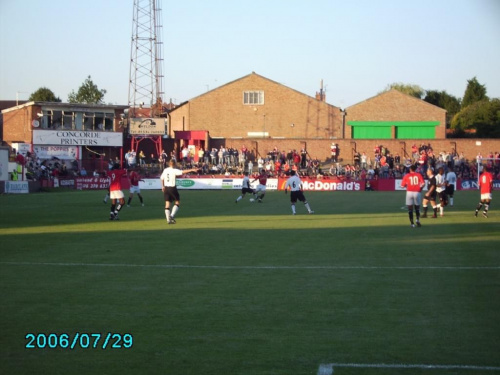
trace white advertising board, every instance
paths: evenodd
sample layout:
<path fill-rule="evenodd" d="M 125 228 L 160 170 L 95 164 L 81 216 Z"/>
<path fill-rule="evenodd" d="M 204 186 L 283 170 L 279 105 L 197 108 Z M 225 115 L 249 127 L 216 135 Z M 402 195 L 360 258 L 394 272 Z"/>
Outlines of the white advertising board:
<path fill-rule="evenodd" d="M 123 144 L 123 134 L 119 132 L 89 131 L 66 130 L 33 130 L 33 144 L 36 145 L 71 146 L 110 146 L 121 147 Z"/>
<path fill-rule="evenodd" d="M 242 188 L 242 178 L 179 178 L 177 181 L 177 188 L 180 190 L 218 190 L 222 189 L 226 190 L 237 190 Z M 157 179 L 145 179 L 139 183 L 140 189 L 148 190 L 149 189 L 161 189 L 161 182 L 159 178 Z M 269 190 L 277 190 L 278 184 L 278 179 L 268 179 L 266 187 Z M 253 189 L 257 187 L 258 183 L 256 182 L 252 184 Z"/>
<path fill-rule="evenodd" d="M 0 181 L 7 181 L 9 180 L 9 176 L 8 171 L 9 173 L 9 148 L 7 147 L 0 147 Z"/>

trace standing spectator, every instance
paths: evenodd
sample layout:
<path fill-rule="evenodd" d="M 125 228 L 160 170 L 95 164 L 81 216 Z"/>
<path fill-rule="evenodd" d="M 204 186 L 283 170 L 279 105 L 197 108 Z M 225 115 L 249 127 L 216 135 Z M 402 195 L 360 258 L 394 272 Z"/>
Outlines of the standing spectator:
<path fill-rule="evenodd" d="M 250 160 L 249 159 L 248 166 L 248 171 L 250 175 L 253 173 L 253 162 Z"/>
<path fill-rule="evenodd" d="M 302 149 L 301 152 L 300 156 L 301 156 L 300 168 L 303 169 L 305 169 L 307 166 L 307 151 L 304 149 Z"/>
<path fill-rule="evenodd" d="M 186 166 L 188 163 L 188 161 L 190 153 L 188 148 L 184 144 L 184 146 L 181 151 L 182 162 L 183 166 Z"/>
<path fill-rule="evenodd" d="M 200 147 L 198 151 L 198 160 L 200 163 L 204 161 L 204 158 L 205 152 L 203 148 L 204 147 Z"/>
<path fill-rule="evenodd" d="M 285 185 L 285 194 L 287 194 L 289 187 L 291 191 L 290 197 L 292 212 L 293 215 L 296 215 L 296 209 L 295 204 L 298 200 L 303 202 L 309 214 L 315 213 L 311 209 L 309 204 L 304 196 L 302 186 L 302 182 L 293 169 L 291 172 L 291 177 L 287 181 Z"/>
<path fill-rule="evenodd" d="M 127 159 L 128 167 L 133 168 L 135 168 L 136 162 L 136 154 L 135 150 L 131 149 L 128 153 Z"/>
<path fill-rule="evenodd" d="M 139 153 L 139 161 L 140 165 L 144 165 L 145 163 L 145 159 L 146 157 L 143 151 L 141 150 Z"/>
<path fill-rule="evenodd" d="M 367 156 L 365 152 L 364 151 L 361 155 L 361 168 L 366 169 L 367 167 Z"/>
<path fill-rule="evenodd" d="M 401 183 L 401 187 L 406 188 L 406 204 L 408 208 L 408 213 L 411 227 L 415 227 L 413 212 L 415 208 L 416 218 L 416 225 L 421 228 L 420 219 L 420 211 L 421 191 L 425 183 L 420 173 L 416 173 L 416 167 L 413 163 L 410 167 L 410 172 L 404 176 Z"/>
<path fill-rule="evenodd" d="M 176 224 L 175 216 L 179 209 L 180 203 L 180 196 L 176 186 L 176 177 L 181 175 L 185 173 L 194 172 L 198 169 L 181 170 L 176 168 L 176 162 L 170 159 L 169 163 L 169 167 L 165 168 L 160 177 L 161 182 L 162 186 L 162 191 L 164 195 L 165 205 L 165 214 L 168 224 Z M 170 210 L 172 200 L 174 203 L 174 207 Z"/>
<path fill-rule="evenodd" d="M 263 171 L 264 167 L 264 161 L 262 157 L 260 155 L 257 162 L 258 162 L 258 172 L 259 174 Z"/>
<path fill-rule="evenodd" d="M 492 198 L 493 182 L 493 177 L 491 173 L 491 167 L 485 167 L 484 172 L 480 175 L 479 180 L 479 187 L 481 196 L 480 197 L 480 201 L 475 211 L 476 218 L 479 212 L 484 204 L 484 209 L 482 215 L 486 218 L 488 217 L 488 213 L 489 207 L 491 203 Z"/>
<path fill-rule="evenodd" d="M 338 148 L 336 143 L 332 143 L 331 146 L 331 161 L 333 162 L 337 162 L 337 150 Z"/>

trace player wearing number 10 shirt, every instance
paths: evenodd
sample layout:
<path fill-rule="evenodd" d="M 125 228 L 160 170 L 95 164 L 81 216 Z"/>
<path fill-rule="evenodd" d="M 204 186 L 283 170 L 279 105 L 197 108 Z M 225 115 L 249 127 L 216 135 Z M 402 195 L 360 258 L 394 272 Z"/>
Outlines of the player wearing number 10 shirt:
<path fill-rule="evenodd" d="M 415 226 L 413 213 L 413 209 L 415 208 L 416 218 L 416 226 L 421 227 L 420 220 L 420 211 L 421 191 L 425 183 L 422 175 L 416 172 L 416 166 L 412 165 L 410 168 L 410 173 L 406 174 L 403 179 L 400 186 L 407 189 L 406 198 L 406 204 L 408 208 L 408 213 L 411 225 L 414 229 Z"/>
<path fill-rule="evenodd" d="M 480 201 L 476 208 L 475 213 L 476 218 L 478 214 L 484 204 L 484 209 L 482 214 L 486 219 L 488 216 L 488 212 L 491 202 L 492 198 L 493 182 L 493 177 L 491 173 L 491 168 L 486 166 L 484 172 L 480 175 L 479 179 L 480 197 Z"/>

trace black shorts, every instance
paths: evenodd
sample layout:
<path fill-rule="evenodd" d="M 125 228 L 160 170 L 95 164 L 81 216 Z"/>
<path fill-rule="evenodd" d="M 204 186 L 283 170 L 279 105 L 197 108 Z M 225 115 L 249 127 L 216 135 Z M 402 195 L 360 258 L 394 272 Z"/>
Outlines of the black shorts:
<path fill-rule="evenodd" d="M 164 194 L 164 200 L 167 201 L 179 201 L 180 199 L 179 193 L 176 187 L 165 187 Z"/>
<path fill-rule="evenodd" d="M 248 193 L 253 194 L 255 193 L 253 189 L 251 188 L 242 188 L 241 193 L 244 194 Z"/>
<path fill-rule="evenodd" d="M 292 191 L 291 194 L 291 201 L 292 203 L 296 203 L 297 201 L 298 200 L 302 202 L 304 202 L 306 201 L 305 197 L 303 193 L 304 192 L 300 190 L 298 191 Z"/>
<path fill-rule="evenodd" d="M 438 193 L 439 201 L 443 203 L 447 204 L 448 200 L 448 196 L 446 192 L 446 190 L 443 191 Z"/>
<path fill-rule="evenodd" d="M 454 184 L 449 184 L 446 188 L 446 192 L 448 196 L 453 197 L 454 191 L 455 189 Z"/>
<path fill-rule="evenodd" d="M 424 196 L 424 199 L 431 201 L 436 201 L 436 191 L 432 192 L 434 193 L 428 194 L 427 192 Z"/>

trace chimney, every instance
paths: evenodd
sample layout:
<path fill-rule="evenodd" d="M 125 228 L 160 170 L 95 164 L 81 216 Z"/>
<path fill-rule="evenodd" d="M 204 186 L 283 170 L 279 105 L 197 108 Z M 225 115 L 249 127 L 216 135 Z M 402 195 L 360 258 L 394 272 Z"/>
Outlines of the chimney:
<path fill-rule="evenodd" d="M 326 94 L 324 93 L 323 86 L 323 79 L 321 79 L 320 84 L 320 91 L 318 92 L 316 92 L 316 99 L 320 101 L 325 102 L 326 100 Z"/>

